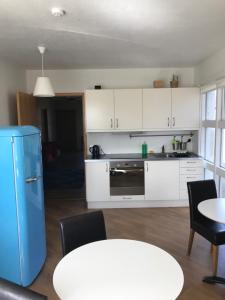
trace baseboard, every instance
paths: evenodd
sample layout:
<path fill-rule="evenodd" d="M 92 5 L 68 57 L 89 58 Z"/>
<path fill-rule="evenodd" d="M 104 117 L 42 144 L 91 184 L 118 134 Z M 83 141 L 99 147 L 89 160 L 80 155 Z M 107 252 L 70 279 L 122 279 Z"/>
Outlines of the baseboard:
<path fill-rule="evenodd" d="M 190 204 L 188 204 L 188 200 L 173 200 L 175 201 L 169 200 L 170 201 L 164 200 L 152 200 L 150 201 L 146 200 L 140 201 L 136 201 L 132 200 L 134 201 L 104 201 L 88 202 L 87 204 L 88 208 L 92 209 L 93 208 L 130 208 L 159 207 L 186 207 Z"/>

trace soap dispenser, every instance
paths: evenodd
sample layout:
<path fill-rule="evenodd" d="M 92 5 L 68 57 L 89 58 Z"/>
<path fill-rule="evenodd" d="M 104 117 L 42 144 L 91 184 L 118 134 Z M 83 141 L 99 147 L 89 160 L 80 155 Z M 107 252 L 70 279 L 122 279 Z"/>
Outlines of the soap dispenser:
<path fill-rule="evenodd" d="M 145 141 L 142 145 L 142 157 L 146 157 L 148 152 L 148 147 Z"/>

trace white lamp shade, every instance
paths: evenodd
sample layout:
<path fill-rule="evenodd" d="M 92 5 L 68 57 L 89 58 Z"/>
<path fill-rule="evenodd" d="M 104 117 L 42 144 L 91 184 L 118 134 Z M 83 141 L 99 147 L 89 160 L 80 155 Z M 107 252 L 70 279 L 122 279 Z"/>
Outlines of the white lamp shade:
<path fill-rule="evenodd" d="M 36 82 L 34 90 L 33 95 L 39 97 L 54 97 L 55 95 L 55 94 L 52 87 L 50 80 L 48 77 L 38 77 Z"/>

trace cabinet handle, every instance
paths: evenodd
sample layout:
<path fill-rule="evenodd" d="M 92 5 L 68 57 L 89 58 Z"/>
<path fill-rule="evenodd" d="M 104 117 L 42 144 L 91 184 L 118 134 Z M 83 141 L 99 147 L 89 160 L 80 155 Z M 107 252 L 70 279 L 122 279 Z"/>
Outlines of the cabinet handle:
<path fill-rule="evenodd" d="M 106 171 L 108 174 L 108 163 L 106 163 Z"/>
<path fill-rule="evenodd" d="M 118 129 L 119 126 L 118 117 L 116 120 L 116 126 Z"/>
<path fill-rule="evenodd" d="M 175 125 L 175 117 L 173 117 L 173 128 Z"/>
<path fill-rule="evenodd" d="M 148 163 L 146 163 L 146 171 L 147 173 L 149 169 L 148 168 Z"/>
<path fill-rule="evenodd" d="M 170 127 L 170 118 L 168 116 L 168 127 Z"/>
<path fill-rule="evenodd" d="M 32 178 L 28 178 L 24 181 L 26 181 L 26 183 L 29 183 L 27 184 L 34 182 L 38 180 L 38 177 L 30 177 Z"/>
<path fill-rule="evenodd" d="M 113 119 L 111 118 L 110 120 L 111 124 L 111 128 L 113 128 Z"/>

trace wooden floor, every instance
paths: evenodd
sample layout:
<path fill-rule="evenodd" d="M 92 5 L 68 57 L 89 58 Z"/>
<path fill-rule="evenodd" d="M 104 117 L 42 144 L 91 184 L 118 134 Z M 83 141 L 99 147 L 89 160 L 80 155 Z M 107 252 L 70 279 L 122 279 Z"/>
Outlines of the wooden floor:
<path fill-rule="evenodd" d="M 217 285 L 210 285 L 202 282 L 203 275 L 211 275 L 211 263 L 210 244 L 204 239 L 196 234 L 194 241 L 192 252 L 190 257 L 186 256 L 187 243 L 189 232 L 189 212 L 187 208 L 138 208 L 136 209 L 103 209 L 104 213 L 108 238 L 121 238 L 141 240 L 155 245 L 165 250 L 175 257 L 183 269 L 185 281 L 183 290 L 178 299 L 183 300 L 225 300 L 225 286 Z M 60 241 L 58 227 L 58 220 L 63 217 L 69 216 L 86 211 L 85 202 L 65 197 L 56 193 L 47 194 L 46 201 L 47 244 L 48 252 L 46 262 L 40 274 L 30 288 L 34 290 L 47 295 L 50 300 L 55 300 L 59 299 L 54 291 L 52 283 L 52 277 L 55 266 L 61 258 L 61 254 Z M 221 246 L 219 261 L 219 274 L 225 277 L 225 248 Z"/>

